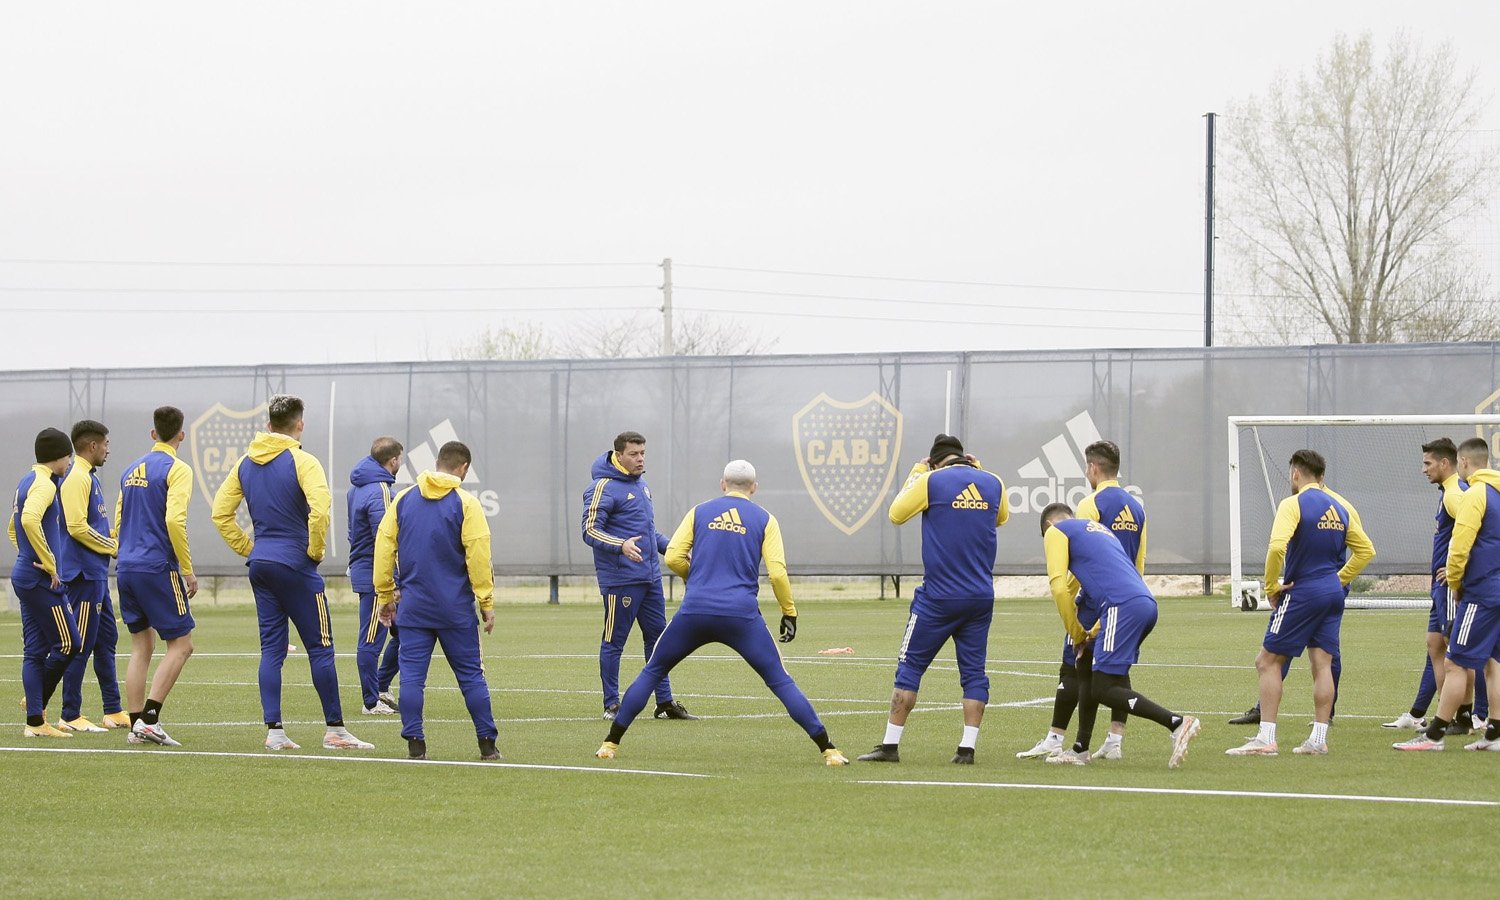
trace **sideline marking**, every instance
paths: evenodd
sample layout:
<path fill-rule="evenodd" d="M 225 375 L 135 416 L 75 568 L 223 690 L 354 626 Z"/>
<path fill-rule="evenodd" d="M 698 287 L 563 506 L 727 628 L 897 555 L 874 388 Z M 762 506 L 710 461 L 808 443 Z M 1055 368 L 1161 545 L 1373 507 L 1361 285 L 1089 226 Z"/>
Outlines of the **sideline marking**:
<path fill-rule="evenodd" d="M 1313 793 L 1156 788 L 1114 786 L 930 781 L 880 780 L 859 780 L 855 784 L 878 785 L 965 787 L 1119 793 L 1127 793 L 1275 799 L 1307 799 L 1479 807 L 1498 807 L 1500 802 L 1494 801 L 1390 796 Z"/>
<path fill-rule="evenodd" d="M 93 748 L 34 747 L 0 747 L 0 752 L 39 753 L 78 753 L 148 755 L 155 759 L 169 756 L 183 756 L 277 760 L 289 759 L 330 762 L 359 762 L 409 765 L 496 768 L 641 775 L 690 778 L 714 778 L 718 776 L 697 773 L 581 766 L 472 761 L 432 760 L 415 760 L 395 758 L 302 755 L 268 751 L 257 753 L 178 750 L 165 748 L 159 753 L 153 753 L 149 747 L 137 750 Z"/>

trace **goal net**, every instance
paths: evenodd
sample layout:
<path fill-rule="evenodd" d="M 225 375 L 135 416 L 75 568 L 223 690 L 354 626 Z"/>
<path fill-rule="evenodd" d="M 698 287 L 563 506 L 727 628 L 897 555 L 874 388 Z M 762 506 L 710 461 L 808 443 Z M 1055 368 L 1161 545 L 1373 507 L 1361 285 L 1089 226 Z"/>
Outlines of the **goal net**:
<path fill-rule="evenodd" d="M 1439 489 L 1421 473 L 1421 445 L 1446 435 L 1457 445 L 1470 437 L 1481 436 L 1495 445 L 1500 415 L 1390 415 L 1386 416 L 1332 416 L 1228 417 L 1228 442 L 1230 533 L 1230 600 L 1234 607 L 1250 610 L 1267 607 L 1262 581 L 1266 547 L 1278 503 L 1291 493 L 1288 477 L 1289 458 L 1298 449 L 1311 448 L 1327 460 L 1326 483 L 1355 506 L 1378 555 L 1352 586 L 1347 603 L 1348 608 L 1412 608 L 1428 606 L 1434 519 L 1440 499 Z"/>

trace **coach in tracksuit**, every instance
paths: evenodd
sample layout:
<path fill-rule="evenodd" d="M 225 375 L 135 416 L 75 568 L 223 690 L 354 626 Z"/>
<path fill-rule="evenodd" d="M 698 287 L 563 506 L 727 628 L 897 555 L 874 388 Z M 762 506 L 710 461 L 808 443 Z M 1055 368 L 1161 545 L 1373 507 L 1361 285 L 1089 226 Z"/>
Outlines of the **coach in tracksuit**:
<path fill-rule="evenodd" d="M 648 661 L 667 622 L 659 556 L 667 550 L 668 539 L 655 529 L 651 492 L 643 478 L 645 466 L 645 437 L 628 430 L 615 437 L 614 449 L 595 460 L 591 473 L 592 482 L 583 497 L 582 537 L 593 549 L 596 573 L 605 610 L 599 660 L 605 720 L 613 720 L 620 705 L 618 681 L 621 655 L 633 624 L 639 620 L 645 655 Z M 695 719 L 680 702 L 673 701 L 669 679 L 664 679 L 655 687 L 656 704 L 654 716 L 661 719 Z"/>
<path fill-rule="evenodd" d="M 57 489 L 71 461 L 72 445 L 67 435 L 53 427 L 38 432 L 34 444 L 36 462 L 19 481 L 7 530 L 18 553 L 11 574 L 11 585 L 20 602 L 23 641 L 22 680 L 26 706 L 25 737 L 71 737 L 71 733 L 59 730 L 45 722 L 45 708 L 71 660 L 82 650 L 76 621 L 59 574 L 59 556 L 65 553 L 63 520 Z"/>
<path fill-rule="evenodd" d="M 379 437 L 372 444 L 370 455 L 359 461 L 350 473 L 351 487 L 347 495 L 347 515 L 350 552 L 349 575 L 352 588 L 359 596 L 359 634 L 356 657 L 364 712 L 368 714 L 393 715 L 397 712 L 395 699 L 387 692 L 397 672 L 399 639 L 397 631 L 381 623 L 377 614 L 372 573 L 376 533 L 394 494 L 392 487 L 401 464 L 403 448 L 393 437 Z"/>
<path fill-rule="evenodd" d="M 424 720 L 425 684 L 435 645 L 440 645 L 457 681 L 476 730 L 482 760 L 500 759 L 494 743 L 498 735 L 484 672 L 476 611 L 486 633 L 492 632 L 494 621 L 490 528 L 478 499 L 460 486 L 471 465 L 471 453 L 465 444 L 452 440 L 441 447 L 436 462 L 437 471 L 422 471 L 415 486 L 402 491 L 388 508 L 377 532 L 373 576 L 382 622 L 400 627 L 399 663 L 402 693 L 400 711 L 409 758 L 426 759 Z"/>
<path fill-rule="evenodd" d="M 331 493 L 323 468 L 315 457 L 301 449 L 304 405 L 299 398 L 279 394 L 268 401 L 269 432 L 256 433 L 247 453 L 235 463 L 215 496 L 212 515 L 215 526 L 231 549 L 248 559 L 249 577 L 256 603 L 261 639 L 261 660 L 258 677 L 264 718 L 268 731 L 265 746 L 269 750 L 300 749 L 286 734 L 281 721 L 282 667 L 287 655 L 289 618 L 296 628 L 308 654 L 314 684 L 322 704 L 327 727 L 323 743 L 324 749 L 374 749 L 348 732 L 343 723 L 331 625 L 324 582 L 316 568 L 324 555 L 331 510 Z M 242 530 L 234 518 L 242 500 L 247 504 L 253 526 L 254 540 Z"/>

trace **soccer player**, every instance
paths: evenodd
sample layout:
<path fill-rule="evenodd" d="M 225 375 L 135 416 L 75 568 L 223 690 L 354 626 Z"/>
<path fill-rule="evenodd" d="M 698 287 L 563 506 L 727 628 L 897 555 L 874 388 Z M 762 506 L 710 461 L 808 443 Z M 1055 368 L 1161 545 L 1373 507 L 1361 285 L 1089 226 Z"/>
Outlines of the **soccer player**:
<path fill-rule="evenodd" d="M 582 538 L 593 548 L 594 563 L 604 607 L 604 624 L 599 655 L 605 720 L 613 720 L 620 706 L 618 681 L 621 655 L 634 623 L 639 623 L 647 660 L 666 625 L 665 602 L 658 556 L 666 551 L 669 540 L 655 529 L 651 492 L 643 477 L 646 458 L 646 438 L 638 432 L 624 431 L 615 438 L 613 448 L 596 459 L 591 470 L 592 483 L 583 496 Z M 653 715 L 659 719 L 696 720 L 672 695 L 670 681 L 664 678 L 655 688 L 657 702 Z"/>
<path fill-rule="evenodd" d="M 1461 473 L 1471 486 L 1464 494 L 1455 519 L 1444 571 L 1447 584 L 1457 604 L 1444 661 L 1445 674 L 1437 713 L 1427 728 L 1408 741 L 1393 744 L 1396 749 L 1410 751 L 1442 751 L 1449 725 L 1456 719 L 1470 689 L 1467 670 L 1484 670 L 1491 708 L 1500 703 L 1500 576 L 1500 489 L 1500 473 L 1488 467 L 1488 446 L 1482 438 L 1471 438 L 1457 447 Z M 1483 736 L 1464 749 L 1500 751 L 1500 719 L 1491 718 Z"/>
<path fill-rule="evenodd" d="M 388 625 L 399 625 L 402 634 L 399 646 L 402 732 L 411 759 L 427 759 L 423 718 L 426 682 L 434 647 L 439 643 L 456 679 L 475 727 L 481 760 L 500 760 L 495 743 L 498 734 L 485 677 L 475 607 L 486 634 L 492 632 L 494 621 L 490 527 L 477 498 L 459 486 L 471 466 L 471 452 L 465 444 L 453 440 L 441 446 L 436 462 L 437 471 L 420 472 L 415 487 L 403 489 L 382 518 L 376 540 L 373 573 L 382 619 Z"/>
<path fill-rule="evenodd" d="M 1076 518 L 1104 523 L 1120 542 L 1140 574 L 1144 575 L 1146 551 L 1146 514 L 1141 501 L 1124 490 L 1118 483 L 1120 457 L 1118 445 L 1101 439 L 1085 448 L 1086 477 L 1094 492 L 1079 503 Z M 1062 762 L 1077 762 L 1079 757 L 1088 754 L 1097 706 L 1087 701 L 1092 668 L 1092 644 L 1086 644 L 1081 657 L 1076 654 L 1073 641 L 1065 634 L 1051 729 L 1032 749 L 1017 754 L 1018 758 L 1059 757 Z M 1090 758 L 1112 760 L 1123 759 L 1122 739 L 1128 708 L 1113 709 L 1110 730 L 1102 750 Z M 1077 618 L 1084 630 L 1093 629 L 1099 620 L 1099 603 L 1084 591 L 1076 596 Z M 1075 707 L 1081 711 L 1077 744 L 1070 750 L 1063 750 L 1063 739 Z"/>
<path fill-rule="evenodd" d="M 122 710 L 115 658 L 118 636 L 107 580 L 110 560 L 116 554 L 116 542 L 97 473 L 109 455 L 108 428 L 95 420 L 81 420 L 72 427 L 73 462 L 58 488 L 65 524 L 67 548 L 60 562 L 59 574 L 65 586 L 80 631 L 81 651 L 69 665 L 62 682 L 62 712 L 57 728 L 77 732 L 104 732 L 109 727 L 129 727 L 129 719 Z M 82 686 L 91 657 L 101 693 L 105 728 L 95 724 L 82 715 Z"/>
<path fill-rule="evenodd" d="M 152 448 L 123 471 L 115 514 L 115 533 L 118 537 L 117 578 L 122 616 L 131 636 L 132 652 L 126 674 L 126 691 L 131 731 L 127 743 L 179 746 L 159 725 L 163 705 L 194 649 L 190 635 L 195 626 L 189 603 L 198 590 L 188 541 L 187 518 L 193 483 L 192 469 L 175 455 L 184 438 L 182 410 L 164 405 L 153 412 Z M 147 677 L 154 650 L 153 632 L 166 642 L 167 649 L 147 690 Z"/>
<path fill-rule="evenodd" d="M 38 432 L 33 445 L 36 464 L 19 480 L 8 527 L 9 537 L 18 554 L 11 572 L 11 585 L 20 602 L 23 642 L 22 679 L 26 709 L 25 737 L 71 738 L 72 734 L 47 724 L 45 709 L 73 657 L 82 651 L 76 620 L 59 575 L 59 556 L 66 552 L 58 487 L 71 462 L 72 446 L 67 435 L 53 427 Z"/>
<path fill-rule="evenodd" d="M 1077 618 L 1075 592 L 1080 589 L 1098 604 L 1100 618 L 1096 626 L 1091 690 L 1085 702 L 1129 710 L 1129 714 L 1158 723 L 1172 734 L 1172 746 L 1167 767 L 1177 769 L 1185 758 L 1190 744 L 1202 727 L 1196 716 L 1175 714 L 1131 688 L 1128 669 L 1138 661 L 1140 646 L 1155 626 L 1158 615 L 1157 604 L 1131 558 L 1109 528 L 1099 522 L 1077 518 L 1065 503 L 1052 503 L 1041 513 L 1041 526 L 1050 590 L 1076 652 L 1082 653 L 1090 637 Z M 1089 759 L 1086 748 L 1066 761 L 1085 765 Z"/>
<path fill-rule="evenodd" d="M 988 636 L 994 608 L 993 567 L 997 549 L 997 531 L 1010 517 L 1002 479 L 984 470 L 954 435 L 936 435 L 928 457 L 916 463 L 889 510 L 889 520 L 899 526 L 921 512 L 924 582 L 915 591 L 899 653 L 890 714 L 883 741 L 857 759 L 864 761 L 899 762 L 899 745 L 908 716 L 915 705 L 922 676 L 946 641 L 953 640 L 962 689 L 964 728 L 952 763 L 972 764 L 989 691 L 989 679 L 985 672 Z"/>
<path fill-rule="evenodd" d="M 653 690 L 676 665 L 700 647 L 716 642 L 725 644 L 746 660 L 820 749 L 825 766 L 845 766 L 849 760 L 835 748 L 808 699 L 789 675 L 758 607 L 758 577 L 763 560 L 782 614 L 779 641 L 789 644 L 796 636 L 797 614 L 787 573 L 782 537 L 777 519 L 751 500 L 758 487 L 754 466 L 743 459 L 727 463 L 719 486 L 724 496 L 698 504 L 686 514 L 670 541 L 665 557 L 668 567 L 687 582 L 681 607 L 667 626 L 645 666 L 627 690 L 604 742 L 594 755 L 602 759 L 614 759 L 628 727 L 645 706 Z"/>
<path fill-rule="evenodd" d="M 331 493 L 321 464 L 298 441 L 304 429 L 304 403 L 297 397 L 276 394 L 268 402 L 268 432 L 257 432 L 247 453 L 235 462 L 214 498 L 212 517 L 215 525 L 229 547 L 249 560 L 249 576 L 257 608 L 261 641 L 261 660 L 258 677 L 264 718 L 267 727 L 266 750 L 301 749 L 284 732 L 281 711 L 281 674 L 288 647 L 288 619 L 295 625 L 308 655 L 314 685 L 321 701 L 327 727 L 323 749 L 373 749 L 373 745 L 355 738 L 343 724 L 332 631 L 324 582 L 316 567 L 323 557 L 331 509 Z M 235 522 L 241 501 L 247 504 L 254 532 L 254 540 Z"/>
<path fill-rule="evenodd" d="M 1264 581 L 1273 609 L 1256 663 L 1262 716 L 1257 736 L 1239 747 L 1226 750 L 1227 755 L 1277 755 L 1276 726 L 1282 692 L 1283 666 L 1307 649 L 1314 679 L 1315 716 L 1311 736 L 1293 751 L 1299 754 L 1326 755 L 1328 726 L 1335 692 L 1330 664 L 1339 651 L 1339 632 L 1347 587 L 1375 556 L 1375 548 L 1364 531 L 1357 512 L 1348 502 L 1324 485 L 1325 461 L 1315 450 L 1303 449 L 1291 454 L 1288 477 L 1294 494 L 1280 502 L 1268 544 Z"/>
<path fill-rule="evenodd" d="M 398 629 L 386 628 L 377 615 L 372 571 L 377 530 L 392 500 L 392 486 L 402 463 L 403 446 L 391 436 L 375 438 L 368 456 L 358 462 L 350 473 L 351 488 L 347 494 L 348 532 L 350 552 L 349 575 L 352 589 L 359 595 L 359 637 L 356 656 L 364 713 L 374 715 L 395 715 L 398 705 L 388 689 L 398 668 L 399 638 Z"/>

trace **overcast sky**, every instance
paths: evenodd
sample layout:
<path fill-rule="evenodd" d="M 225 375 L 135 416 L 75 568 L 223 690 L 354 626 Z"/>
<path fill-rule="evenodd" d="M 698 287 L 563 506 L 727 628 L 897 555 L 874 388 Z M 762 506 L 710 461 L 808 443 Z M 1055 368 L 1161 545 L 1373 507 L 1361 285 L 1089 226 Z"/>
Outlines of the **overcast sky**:
<path fill-rule="evenodd" d="M 1278 69 L 1305 69 L 1338 30 L 1450 42 L 1488 95 L 1500 88 L 1500 3 L 1400 2 L 1071 4 L 822 2 L 785 3 L 9 3 L 0 14 L 0 369 L 438 359 L 485 325 L 536 321 L 558 333 L 582 320 L 626 322 L 658 337 L 662 257 L 674 258 L 675 305 L 687 315 L 724 315 L 791 352 L 1199 345 L 1202 337 L 1204 114 L 1264 90 Z M 1491 101 L 1480 137 L 1500 144 L 1500 103 Z M 1473 239 L 1497 253 L 1494 216 Z"/>

